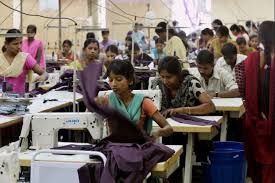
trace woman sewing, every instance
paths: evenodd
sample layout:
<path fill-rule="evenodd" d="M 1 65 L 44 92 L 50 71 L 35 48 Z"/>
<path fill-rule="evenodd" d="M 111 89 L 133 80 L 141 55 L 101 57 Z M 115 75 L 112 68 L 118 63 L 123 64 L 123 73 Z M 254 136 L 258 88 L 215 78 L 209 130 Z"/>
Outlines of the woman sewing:
<path fill-rule="evenodd" d="M 12 89 L 10 90 L 14 93 L 20 93 L 18 94 L 24 93 L 25 89 L 25 84 L 28 72 L 32 70 L 40 76 L 37 80 L 42 81 L 47 79 L 48 74 L 38 65 L 36 61 L 31 55 L 27 53 L 21 52 L 22 38 L 21 32 L 17 29 L 11 29 L 7 31 L 7 36 L 6 36 L 4 45 L 2 48 L 2 53 L 0 53 L 0 77 L 4 80 L 10 85 Z"/>

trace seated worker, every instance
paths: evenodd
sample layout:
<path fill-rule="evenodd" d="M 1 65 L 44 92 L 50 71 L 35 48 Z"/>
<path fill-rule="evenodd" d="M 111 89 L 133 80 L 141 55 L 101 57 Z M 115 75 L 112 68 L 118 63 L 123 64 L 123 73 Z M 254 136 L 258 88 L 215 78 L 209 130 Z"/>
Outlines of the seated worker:
<path fill-rule="evenodd" d="M 134 43 L 134 64 L 137 65 L 141 65 L 141 64 L 145 65 L 149 65 L 153 60 L 153 58 L 151 58 L 148 54 L 141 52 L 141 51 L 137 43 Z M 128 48 L 128 54 L 129 54 L 128 56 L 131 61 L 132 49 L 132 43 Z"/>
<path fill-rule="evenodd" d="M 28 38 L 24 40 L 23 39 L 22 45 L 22 49 L 21 47 L 22 52 L 29 53 L 36 61 L 39 66 L 43 69 L 45 69 L 46 68 L 45 57 L 44 49 L 43 44 L 41 40 L 35 39 L 35 36 L 37 31 L 37 27 L 34 25 L 29 25 L 27 26 L 27 30 Z"/>
<path fill-rule="evenodd" d="M 234 44 L 235 44 L 234 42 L 230 40 L 229 35 L 229 31 L 227 27 L 226 26 L 222 26 L 218 28 L 217 33 L 217 37 L 212 40 L 211 42 L 208 50 L 212 52 L 214 55 L 214 59 L 216 60 L 222 56 L 221 50 L 224 44 L 230 42 Z"/>
<path fill-rule="evenodd" d="M 166 120 L 160 113 L 157 109 L 153 102 L 142 94 L 132 94 L 132 88 L 135 84 L 134 73 L 134 69 L 131 63 L 127 60 L 114 60 L 110 65 L 107 70 L 107 77 L 108 75 L 110 85 L 113 91 L 109 96 L 98 97 L 96 100 L 97 103 L 101 105 L 111 105 L 131 120 L 136 121 L 137 126 L 144 130 L 155 138 L 162 136 L 167 136 L 172 135 L 173 131 L 172 127 L 168 124 Z M 156 131 L 151 131 L 152 127 L 152 120 L 154 120 L 161 128 Z"/>
<path fill-rule="evenodd" d="M 249 38 L 249 46 L 255 49 L 256 50 L 258 50 L 259 46 L 259 44 L 258 35 L 256 34 L 252 34 Z"/>
<path fill-rule="evenodd" d="M 207 91 L 208 95 L 212 97 L 219 97 L 223 98 L 238 97 L 240 96 L 237 83 L 235 82 L 233 77 L 230 73 L 223 69 L 214 67 L 214 56 L 210 51 L 206 50 L 201 50 L 203 51 L 200 51 L 197 57 L 197 65 L 198 69 L 194 70 L 193 70 L 192 74 L 197 78 L 198 78 L 201 83 L 203 88 Z"/>
<path fill-rule="evenodd" d="M 165 48 L 164 47 L 164 51 L 165 55 L 170 56 L 178 56 L 180 59 L 183 68 L 190 68 L 189 63 L 187 63 L 187 57 L 186 59 L 187 53 L 187 49 L 183 42 L 183 40 L 176 34 L 175 30 L 171 27 L 168 28 L 168 39 L 167 43 L 166 41 L 167 37 L 167 23 L 165 22 L 160 22 L 156 27 L 155 32 L 159 37 L 161 39 L 166 42 Z"/>
<path fill-rule="evenodd" d="M 110 39 L 109 36 L 110 33 L 109 30 L 105 30 L 101 31 L 101 32 L 103 40 L 100 42 L 100 51 L 102 52 L 106 52 L 107 47 L 111 45 L 117 45 L 117 42 L 113 40 Z"/>
<path fill-rule="evenodd" d="M 164 57 L 165 55 L 165 54 L 163 50 L 165 46 L 165 44 L 163 40 L 159 38 L 158 37 L 155 41 L 155 48 L 152 49 L 152 53 L 153 57 L 154 60 L 158 61 Z"/>
<path fill-rule="evenodd" d="M 72 69 L 73 69 L 75 65 L 73 64 L 77 64 L 76 65 L 77 70 L 83 70 L 88 64 L 93 62 L 97 62 L 101 64 L 98 60 L 99 52 L 99 42 L 95 39 L 90 38 L 92 39 L 87 39 L 84 43 L 84 47 L 82 49 L 82 55 L 80 60 L 77 60 L 73 62 L 68 66 Z"/>
<path fill-rule="evenodd" d="M 202 49 L 208 49 L 210 45 L 209 45 L 211 41 L 214 37 L 214 33 L 211 29 L 207 28 L 206 28 L 202 30 L 201 33 L 201 37 L 198 42 L 197 48 Z"/>
<path fill-rule="evenodd" d="M 242 34 L 240 28 L 237 24 L 234 24 L 230 26 L 230 30 L 233 36 L 232 40 L 233 39 L 235 42 L 237 38 L 242 36 Z"/>
<path fill-rule="evenodd" d="M 73 45 L 71 41 L 69 40 L 64 40 L 62 44 L 62 51 L 60 50 L 57 54 L 58 62 L 61 64 L 69 64 L 75 60 L 74 58 L 74 54 L 72 50 L 71 49 Z M 77 55 L 76 58 L 77 59 L 79 59 Z"/>
<path fill-rule="evenodd" d="M 191 75 L 186 70 L 182 70 L 181 64 L 177 57 L 173 56 L 167 56 L 162 60 L 161 60 L 158 66 L 158 70 L 160 77 L 152 81 L 152 88 L 156 88 L 158 86 L 162 93 L 162 98 L 161 107 L 163 112 L 165 116 L 173 115 L 179 113 L 183 113 L 195 115 L 200 115 L 207 114 L 211 113 L 215 111 L 215 107 L 210 98 L 205 91 L 201 85 L 198 79 Z"/>
<path fill-rule="evenodd" d="M 236 41 L 240 54 L 242 54 L 248 56 L 248 54 L 254 51 L 255 51 L 255 49 L 251 47 L 248 46 L 245 38 L 243 37 L 238 37 Z"/>
<path fill-rule="evenodd" d="M 214 19 L 216 20 L 213 20 L 211 24 L 212 28 L 212 29 L 215 33 L 216 34 L 217 34 L 217 30 L 222 26 L 223 26 L 223 22 L 219 19 Z"/>
<path fill-rule="evenodd" d="M 7 35 L 8 34 L 10 33 L 19 34 L 18 37 L 12 36 L 11 37 L 7 36 L 6 36 L 4 45 L 2 48 L 2 52 L 4 52 L 0 54 L 0 76 L 2 80 L 5 79 L 9 85 L 11 85 L 12 89 L 10 90 L 14 93 L 16 93 L 23 94 L 25 91 L 25 84 L 28 72 L 32 70 L 40 76 L 38 79 L 39 81 L 43 81 L 47 79 L 48 75 L 37 63 L 36 61 L 30 54 L 19 51 L 21 50 L 22 40 L 22 36 L 20 31 L 16 29 L 11 29 L 7 31 Z"/>
<path fill-rule="evenodd" d="M 111 63 L 119 54 L 118 47 L 115 45 L 109 45 L 106 49 L 105 51 L 106 55 L 106 59 L 104 63 L 104 65 L 107 69 Z"/>
<path fill-rule="evenodd" d="M 231 43 L 226 43 L 222 48 L 221 52 L 222 52 L 223 57 L 220 57 L 217 61 L 215 67 L 218 68 L 222 68 L 233 75 L 234 81 L 235 79 L 235 65 L 236 65 L 240 63 L 246 59 L 247 57 L 246 55 L 238 54 L 237 53 L 237 49 L 235 45 Z"/>

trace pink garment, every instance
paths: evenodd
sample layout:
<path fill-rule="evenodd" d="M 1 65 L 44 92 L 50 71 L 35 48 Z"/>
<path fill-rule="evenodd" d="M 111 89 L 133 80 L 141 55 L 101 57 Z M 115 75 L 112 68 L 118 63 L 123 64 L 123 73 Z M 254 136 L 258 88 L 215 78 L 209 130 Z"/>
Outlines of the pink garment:
<path fill-rule="evenodd" d="M 34 39 L 29 45 L 29 43 L 27 39 L 25 39 L 24 41 L 23 39 L 22 46 L 22 52 L 25 52 L 31 54 L 31 55 L 35 60 L 36 58 L 38 49 L 40 48 L 41 50 L 41 57 L 39 66 L 44 70 L 46 67 L 45 59 L 45 55 L 42 41 Z"/>
<path fill-rule="evenodd" d="M 36 64 L 36 60 L 30 55 L 28 55 L 25 62 L 22 73 L 17 77 L 7 77 L 6 79 L 7 83 L 11 84 L 13 88 L 13 92 L 16 93 L 24 93 L 25 89 L 25 85 L 26 77 L 28 73 L 28 71 L 33 69 L 33 68 Z"/>

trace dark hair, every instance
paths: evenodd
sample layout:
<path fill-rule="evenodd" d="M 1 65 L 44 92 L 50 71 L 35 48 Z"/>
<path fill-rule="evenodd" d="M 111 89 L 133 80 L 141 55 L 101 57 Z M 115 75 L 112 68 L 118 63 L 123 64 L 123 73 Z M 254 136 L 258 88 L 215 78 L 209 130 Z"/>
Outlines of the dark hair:
<path fill-rule="evenodd" d="M 249 37 L 250 40 L 254 38 L 258 38 L 258 35 L 256 34 L 251 34 Z"/>
<path fill-rule="evenodd" d="M 202 30 L 201 33 L 203 35 L 209 35 L 213 37 L 214 36 L 214 32 L 210 29 L 208 28 L 206 28 Z"/>
<path fill-rule="evenodd" d="M 220 26 L 217 31 L 217 35 L 218 34 L 223 37 L 224 36 L 229 36 L 229 29 L 225 26 Z"/>
<path fill-rule="evenodd" d="M 157 34 L 161 33 L 166 32 L 167 27 L 167 23 L 165 22 L 159 22 L 156 27 L 158 28 L 155 29 L 155 33 Z M 176 35 L 176 33 L 174 29 L 169 26 L 168 27 L 168 32 L 173 35 Z"/>
<path fill-rule="evenodd" d="M 175 29 L 168 26 L 169 27 L 168 30 L 169 34 L 173 36 L 178 36 L 182 41 L 184 45 L 187 50 L 189 49 L 189 46 L 186 40 L 186 34 L 181 33 L 180 35 L 176 33 Z M 157 24 L 157 28 L 155 29 L 155 33 L 158 34 L 165 32 L 166 32 L 167 27 L 167 23 L 165 22 L 160 22 Z"/>
<path fill-rule="evenodd" d="M 269 106 L 270 80 L 270 71 L 271 63 L 272 59 L 271 54 L 275 49 L 275 22 L 273 21 L 265 21 L 263 22 L 262 22 L 259 28 L 259 42 L 261 42 L 263 44 L 264 48 L 264 61 L 267 66 L 269 66 L 265 69 L 264 73 L 263 86 L 261 89 L 262 94 L 264 94 L 265 95 L 260 95 L 259 100 L 259 107 L 260 111 L 268 111 Z"/>
<path fill-rule="evenodd" d="M 102 36 L 103 35 L 111 33 L 109 31 L 109 30 L 105 30 L 101 31 Z"/>
<path fill-rule="evenodd" d="M 235 24 L 234 24 L 232 25 L 231 25 L 230 29 L 231 31 L 235 31 L 239 33 L 241 31 L 239 26 Z"/>
<path fill-rule="evenodd" d="M 243 25 L 239 25 L 240 30 L 241 32 L 245 32 L 247 35 L 248 33 L 244 27 Z"/>
<path fill-rule="evenodd" d="M 161 60 L 158 66 L 158 71 L 159 73 L 164 70 L 173 75 L 175 75 L 182 81 L 186 75 L 189 75 L 189 72 L 186 70 L 182 70 L 181 62 L 180 62 L 178 57 L 174 56 L 167 56 L 162 59 Z"/>
<path fill-rule="evenodd" d="M 35 34 L 37 32 L 37 28 L 36 25 L 32 24 L 31 24 L 27 26 L 27 30 L 30 29 L 32 29 L 34 32 Z"/>
<path fill-rule="evenodd" d="M 129 41 L 132 42 L 132 37 L 130 36 L 126 36 L 125 41 Z"/>
<path fill-rule="evenodd" d="M 257 29 L 257 27 L 255 23 L 251 21 L 246 21 L 245 26 L 247 27 L 251 27 L 251 26 L 256 29 Z"/>
<path fill-rule="evenodd" d="M 66 44 L 70 45 L 68 46 L 71 47 L 72 47 L 73 44 L 72 43 L 70 40 L 64 40 L 62 44 L 64 46 Z"/>
<path fill-rule="evenodd" d="M 199 52 L 197 58 L 197 60 L 196 60 L 198 64 L 202 64 L 203 65 L 207 64 L 214 65 L 214 57 L 213 53 L 207 50 L 203 50 Z"/>
<path fill-rule="evenodd" d="M 223 56 L 227 56 L 236 55 L 237 53 L 237 49 L 235 45 L 231 43 L 228 43 L 224 44 L 224 45 L 221 50 L 221 52 Z"/>
<path fill-rule="evenodd" d="M 223 24 L 221 20 L 220 19 L 216 19 L 212 21 L 212 24 L 216 24 L 220 26 L 224 25 Z"/>
<path fill-rule="evenodd" d="M 109 77 L 111 73 L 118 75 L 121 75 L 125 77 L 126 79 L 134 81 L 133 82 L 133 84 L 128 87 L 131 89 L 132 89 L 134 85 L 135 81 L 135 74 L 134 69 L 130 61 L 128 60 L 116 60 L 116 59 L 112 61 L 107 69 L 107 73 L 106 73 L 108 77 Z"/>
<path fill-rule="evenodd" d="M 245 38 L 243 37 L 238 37 L 236 40 L 237 45 L 240 45 L 245 44 L 246 46 L 247 43 Z"/>
<path fill-rule="evenodd" d="M 135 41 L 134 46 L 134 51 L 140 51 L 140 47 L 139 46 Z M 128 47 L 128 50 L 131 51 L 132 49 L 132 45 L 131 43 Z"/>
<path fill-rule="evenodd" d="M 83 49 L 88 48 L 86 47 L 92 43 L 96 43 L 98 47 L 98 50 L 100 48 L 99 43 L 96 39 L 90 38 L 91 39 L 87 39 L 84 43 L 84 45 Z"/>
<path fill-rule="evenodd" d="M 91 38 L 95 39 L 95 35 L 94 32 L 88 32 L 86 35 L 86 39 L 91 39 Z"/>
<path fill-rule="evenodd" d="M 158 38 L 155 40 L 155 44 L 159 43 L 164 44 L 164 41 L 162 39 Z"/>
<path fill-rule="evenodd" d="M 265 63 L 270 66 L 271 62 L 271 52 L 274 51 L 275 47 L 275 22 L 273 21 L 265 21 L 260 25 L 259 30 L 259 42 L 261 42 L 262 43 L 264 47 Z"/>
<path fill-rule="evenodd" d="M 119 54 L 118 47 L 115 45 L 109 45 L 105 51 L 107 53 L 109 51 L 116 54 L 117 56 Z"/>
<path fill-rule="evenodd" d="M 6 43 L 10 43 L 15 40 L 17 39 L 15 38 L 21 37 L 23 36 L 14 37 L 13 35 L 12 37 L 6 36 L 5 39 L 5 45 Z M 17 29 L 10 29 L 6 32 L 7 34 L 12 33 L 16 33 L 21 34 L 21 31 Z M 6 51 L 6 47 L 4 45 L 2 48 L 2 52 L 5 52 Z"/>

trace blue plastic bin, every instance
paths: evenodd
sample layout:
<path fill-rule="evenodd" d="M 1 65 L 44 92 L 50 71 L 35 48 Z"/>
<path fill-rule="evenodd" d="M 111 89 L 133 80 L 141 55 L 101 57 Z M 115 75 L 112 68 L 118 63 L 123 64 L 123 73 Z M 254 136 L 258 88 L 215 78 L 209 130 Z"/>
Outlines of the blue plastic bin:
<path fill-rule="evenodd" d="M 207 183 L 245 183 L 246 173 L 246 169 L 247 169 L 245 157 L 243 144 L 238 142 L 214 142 L 214 150 L 210 152 L 209 157 L 210 162 L 209 167 L 208 165 L 209 170 L 205 170 L 204 176 L 204 182 Z M 207 173 L 209 177 L 205 176 Z"/>

